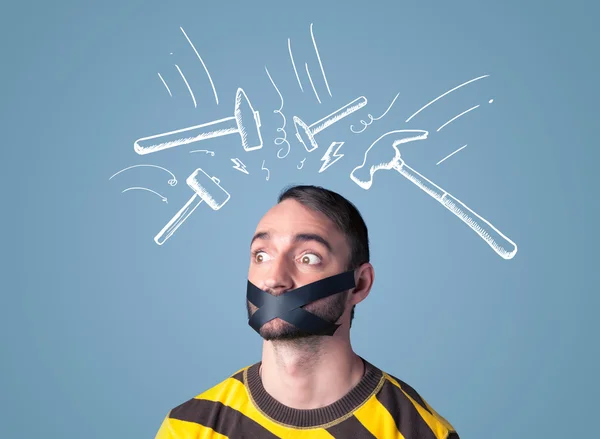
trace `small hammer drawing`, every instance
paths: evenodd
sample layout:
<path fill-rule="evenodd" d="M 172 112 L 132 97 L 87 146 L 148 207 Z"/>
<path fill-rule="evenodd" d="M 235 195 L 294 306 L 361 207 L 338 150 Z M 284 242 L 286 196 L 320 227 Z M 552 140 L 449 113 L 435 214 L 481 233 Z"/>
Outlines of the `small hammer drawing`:
<path fill-rule="evenodd" d="M 230 198 L 230 194 L 221 187 L 219 179 L 210 176 L 199 167 L 185 180 L 188 185 L 195 193 L 185 204 L 172 218 L 155 237 L 154 240 L 158 245 L 162 245 L 183 223 L 204 200 L 214 211 L 218 210 L 226 204 Z"/>
<path fill-rule="evenodd" d="M 517 245 L 494 227 L 491 223 L 476 213 L 459 200 L 407 165 L 401 157 L 398 145 L 417 140 L 427 139 L 428 132 L 423 130 L 394 130 L 383 135 L 373 142 L 365 152 L 363 163 L 352 170 L 350 174 L 351 179 L 366 191 L 371 187 L 374 173 L 381 169 L 389 170 L 394 169 L 429 195 L 438 201 L 465 223 L 490 245 L 494 251 L 504 259 L 512 259 L 517 252 Z"/>

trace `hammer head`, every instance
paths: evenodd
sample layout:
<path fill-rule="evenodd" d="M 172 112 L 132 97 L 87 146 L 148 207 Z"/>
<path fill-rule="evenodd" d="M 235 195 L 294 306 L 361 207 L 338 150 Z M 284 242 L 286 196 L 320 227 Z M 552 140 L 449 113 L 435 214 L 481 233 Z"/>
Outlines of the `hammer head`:
<path fill-rule="evenodd" d="M 230 194 L 221 187 L 219 179 L 215 177 L 211 177 L 200 168 L 197 168 L 186 180 L 186 182 L 191 189 L 214 210 L 218 210 L 226 204 L 230 197 Z"/>
<path fill-rule="evenodd" d="M 293 116 L 293 119 L 296 131 L 296 136 L 298 139 L 304 146 L 308 153 L 319 147 L 313 135 L 309 126 L 297 116 Z"/>
<path fill-rule="evenodd" d="M 259 112 L 254 110 L 248 98 L 242 88 L 237 88 L 234 111 L 234 116 L 241 139 L 243 147 L 245 151 L 250 151 L 262 148 L 263 143 L 260 130 L 261 126 Z"/>
<path fill-rule="evenodd" d="M 416 140 L 421 140 L 426 139 L 428 135 L 428 131 L 420 130 L 393 130 L 381 136 L 373 142 L 365 152 L 362 164 L 353 169 L 350 175 L 351 179 L 366 191 L 371 187 L 374 173 L 378 170 L 383 169 L 387 170 L 400 167 L 403 163 L 400 152 L 397 146 L 401 144 Z"/>

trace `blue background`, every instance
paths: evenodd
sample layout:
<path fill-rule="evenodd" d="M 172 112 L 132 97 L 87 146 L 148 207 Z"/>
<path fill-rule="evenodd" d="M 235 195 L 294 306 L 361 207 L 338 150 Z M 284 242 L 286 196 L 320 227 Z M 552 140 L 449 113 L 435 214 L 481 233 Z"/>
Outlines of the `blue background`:
<path fill-rule="evenodd" d="M 160 2 L 156 1 L 42 2 L 6 5 L 0 21 L 3 153 L 3 252 L 0 387 L 2 438 L 152 438 L 168 410 L 260 358 L 261 339 L 246 323 L 245 296 L 249 240 L 259 219 L 287 183 L 312 183 L 336 190 L 358 205 L 369 227 L 376 278 L 370 297 L 358 306 L 351 335 L 356 352 L 412 385 L 468 439 L 593 437 L 598 400 L 598 349 L 597 190 L 592 183 L 599 156 L 597 148 L 598 7 L 588 2 L 509 1 L 321 2 Z M 365 192 L 348 177 L 374 139 L 392 129 L 426 129 L 430 138 L 407 145 L 403 157 L 415 168 L 485 217 L 520 247 L 513 261 L 504 260 L 457 218 L 396 172 L 378 171 L 372 188 Z M 244 153 L 236 134 L 145 156 L 135 154 L 132 142 L 141 137 L 231 116 L 236 87 L 243 87 L 263 121 L 264 148 Z M 202 204 L 162 247 L 152 238 L 192 194 L 184 180 L 197 166 L 218 177 L 232 199 L 218 212 Z M 293 114 L 311 123 L 363 94 L 369 105 L 318 135 L 319 149 L 308 155 L 294 137 Z M 276 158 L 280 100 L 265 71 L 265 65 L 283 94 L 290 153 L 285 159 Z M 332 141 L 343 141 L 343 158 L 322 173 L 318 172 L 325 149 Z M 405 123 L 410 115 L 443 92 L 480 75 L 490 75 L 444 97 Z M 183 27 L 205 61 L 220 99 L 217 105 L 205 71 L 178 27 Z M 397 93 L 401 93 L 388 114 L 359 134 L 352 133 L 368 115 L 382 114 Z M 167 171 L 140 166 L 108 179 L 121 169 L 137 164 L 156 164 L 175 173 L 179 183 L 171 188 Z M 310 37 L 311 22 L 332 95 L 328 95 Z M 288 37 L 305 91 L 299 89 L 288 54 Z M 478 103 L 479 107 L 437 132 L 442 123 Z M 307 62 L 322 103 L 318 104 L 303 68 Z M 195 107 L 175 64 L 184 72 L 199 106 Z M 149 191 L 121 191 L 132 186 L 147 187 L 168 198 L 168 204 Z M 243 160 L 250 174 L 234 170 L 231 157 Z M 435 163 L 464 144 L 469 146 L 440 164 Z M 215 151 L 215 156 L 188 151 L 202 148 Z M 159 71 L 171 89 L 172 98 L 158 77 Z"/>

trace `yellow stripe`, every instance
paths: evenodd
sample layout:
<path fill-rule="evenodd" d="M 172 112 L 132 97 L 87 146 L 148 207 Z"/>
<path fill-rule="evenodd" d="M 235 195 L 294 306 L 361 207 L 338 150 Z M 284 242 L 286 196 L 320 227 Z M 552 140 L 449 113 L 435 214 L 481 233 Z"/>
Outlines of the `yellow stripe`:
<path fill-rule="evenodd" d="M 210 428 L 194 423 L 171 418 L 166 417 L 163 422 L 154 439 L 228 439 L 228 437 L 216 432 Z"/>
<path fill-rule="evenodd" d="M 427 401 L 423 400 L 426 406 L 439 421 L 446 427 L 449 432 L 451 431 L 455 431 L 453 425 L 437 412 L 429 405 Z"/>
<path fill-rule="evenodd" d="M 395 438 L 400 439 L 406 439 L 398 430 L 395 422 L 392 416 L 379 401 L 377 398 L 370 397 L 368 401 L 359 408 L 354 414 L 357 419 L 362 423 L 364 427 L 376 437 L 381 438 L 391 439 Z"/>
<path fill-rule="evenodd" d="M 288 427 L 269 418 L 258 410 L 252 402 L 244 384 L 235 379 L 230 378 L 202 394 L 202 399 L 219 402 L 240 412 L 247 417 L 251 419 L 275 435 L 291 439 L 331 439 L 334 437 L 321 428 L 310 428 Z"/>
<path fill-rule="evenodd" d="M 386 376 L 390 381 L 392 383 L 400 389 L 406 396 L 416 408 L 419 414 L 432 430 L 437 439 L 446 439 L 449 432 L 446 426 L 438 419 L 430 413 L 427 410 L 414 400 L 402 389 L 401 385 L 397 382 L 390 376 L 386 374 Z"/>

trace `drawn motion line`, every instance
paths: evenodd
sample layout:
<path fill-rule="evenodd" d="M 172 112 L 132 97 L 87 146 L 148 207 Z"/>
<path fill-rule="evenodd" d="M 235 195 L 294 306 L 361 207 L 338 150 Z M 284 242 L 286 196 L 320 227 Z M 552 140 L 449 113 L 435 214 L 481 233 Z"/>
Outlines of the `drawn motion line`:
<path fill-rule="evenodd" d="M 181 30 L 184 35 L 198 58 L 202 64 L 205 71 L 211 84 L 217 105 L 219 104 L 217 93 L 211 76 L 202 58 L 201 57 L 193 44 L 182 27 L 180 27 Z"/>
<path fill-rule="evenodd" d="M 292 39 L 288 38 L 288 49 L 290 56 L 290 57 L 292 64 L 297 80 L 298 83 L 302 92 L 304 92 L 297 70 L 294 60 L 291 47 L 291 40 Z"/>
<path fill-rule="evenodd" d="M 183 73 L 177 64 L 175 64 L 176 67 L 184 81 L 193 100 L 194 106 L 196 109 L 197 105 L 196 100 L 192 90 Z"/>
<path fill-rule="evenodd" d="M 479 215 L 455 197 L 407 165 L 401 157 L 398 145 L 417 140 L 427 139 L 428 132 L 423 130 L 395 130 L 382 135 L 369 146 L 364 155 L 364 159 L 362 164 L 353 169 L 350 175 L 351 179 L 361 187 L 367 191 L 372 185 L 374 173 L 381 169 L 389 170 L 394 169 L 403 176 L 441 204 L 460 219 L 481 237 L 499 255 L 505 259 L 512 259 L 517 252 L 517 245 L 494 227 L 489 221 Z M 373 150 L 379 151 L 377 155 Z"/>
<path fill-rule="evenodd" d="M 285 155 L 281 157 L 279 154 L 284 148 L 279 149 L 277 153 L 277 157 L 281 159 L 286 157 L 289 153 L 291 148 L 289 143 L 287 140 L 287 134 L 285 130 L 286 122 L 286 117 L 281 111 L 284 105 L 284 101 L 282 96 L 278 88 L 272 78 L 266 66 L 265 65 L 265 70 L 273 86 L 277 92 L 280 98 L 281 103 L 279 109 L 275 110 L 274 109 L 274 113 L 279 113 L 283 119 L 283 126 L 276 129 L 279 132 L 283 132 L 283 137 L 279 137 L 275 138 L 274 143 L 276 145 L 280 145 L 284 143 L 287 145 L 287 151 Z"/>
<path fill-rule="evenodd" d="M 311 23 L 310 26 L 310 31 L 313 43 L 314 48 L 316 53 L 321 70 L 325 83 L 327 89 L 330 96 L 332 96 L 329 86 L 321 60 L 320 56 L 315 39 L 313 31 L 313 23 Z"/>
<path fill-rule="evenodd" d="M 482 75 L 484 76 L 477 77 L 457 86 L 450 90 L 444 93 L 428 103 L 408 118 L 405 122 L 409 122 L 412 118 L 418 114 L 427 107 L 443 97 L 456 90 L 468 84 L 473 82 L 490 76 L 491 75 Z"/>
<path fill-rule="evenodd" d="M 127 170 L 138 167 L 152 167 L 156 168 L 161 169 L 169 173 L 173 178 L 167 181 L 170 186 L 174 186 L 177 185 L 177 180 L 174 174 L 170 171 L 160 166 L 148 164 L 137 164 L 139 165 L 135 165 L 127 167 L 123 169 L 112 175 L 109 179 L 110 180 L 117 175 Z"/>
<path fill-rule="evenodd" d="M 309 79 L 309 81 L 312 87 L 318 102 L 321 103 L 321 101 L 318 94 L 311 77 L 308 67 L 307 63 L 305 63 L 305 67 L 307 75 Z"/>
<path fill-rule="evenodd" d="M 399 95 L 399 92 L 394 98 L 391 103 L 383 114 L 376 118 L 374 118 L 370 113 L 366 116 L 371 120 L 368 122 L 363 121 L 365 120 L 360 120 L 360 123 L 365 126 L 362 130 L 358 131 L 354 131 L 353 129 L 353 125 L 350 126 L 350 130 L 354 133 L 357 134 L 362 132 L 365 131 L 368 126 L 375 120 L 379 120 L 385 116 L 389 111 L 395 102 Z"/>
<path fill-rule="evenodd" d="M 467 113 L 479 107 L 481 105 L 477 105 L 473 107 L 472 107 L 465 111 L 452 118 L 448 121 L 442 125 L 437 129 L 437 133 L 438 132 L 443 128 L 448 125 L 455 120 Z"/>
<path fill-rule="evenodd" d="M 465 144 L 465 145 L 459 148 L 455 151 L 450 154 L 441 160 L 437 163 L 435 164 L 438 165 L 444 161 L 448 158 L 455 154 L 467 146 L 467 144 Z"/>
<path fill-rule="evenodd" d="M 167 203 L 168 205 L 168 201 L 167 198 L 160 194 L 150 189 L 143 187 L 131 187 L 122 191 L 122 193 L 132 190 L 142 190 L 150 192 L 155 194 L 161 198 L 163 202 Z"/>
<path fill-rule="evenodd" d="M 329 167 L 342 158 L 345 154 L 337 154 L 338 150 L 343 146 L 344 142 L 337 142 L 333 141 L 321 159 L 324 163 L 323 164 L 318 172 L 320 173 L 324 171 Z M 333 148 L 336 150 L 332 152 Z"/>
<path fill-rule="evenodd" d="M 162 82 L 166 88 L 170 96 L 172 97 L 172 94 L 166 82 L 163 78 L 159 72 L 158 75 Z"/>

